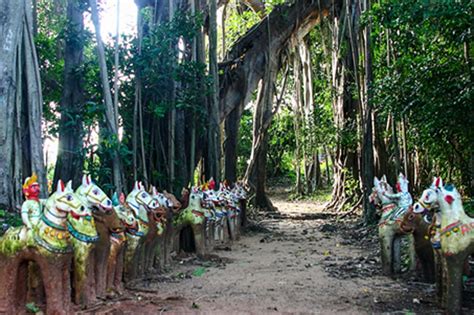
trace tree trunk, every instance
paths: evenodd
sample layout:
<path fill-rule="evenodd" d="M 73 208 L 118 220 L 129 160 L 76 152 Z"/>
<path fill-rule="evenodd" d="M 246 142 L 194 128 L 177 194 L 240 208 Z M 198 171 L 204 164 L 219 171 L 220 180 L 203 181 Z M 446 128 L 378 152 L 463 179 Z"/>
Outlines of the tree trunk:
<path fill-rule="evenodd" d="M 101 80 L 104 95 L 103 95 L 105 110 L 106 126 L 113 140 L 115 137 L 117 143 L 114 149 L 112 161 L 113 182 L 116 191 L 123 191 L 123 172 L 119 152 L 120 141 L 118 137 L 118 114 L 114 109 L 111 92 L 109 84 L 107 66 L 106 61 L 104 44 L 103 44 L 101 36 L 99 17 L 97 5 L 97 0 L 89 0 L 90 2 L 92 20 L 95 28 L 97 43 L 97 51 L 98 55 Z"/>
<path fill-rule="evenodd" d="M 266 61 L 265 56 L 269 53 L 277 59 L 284 47 L 288 46 L 290 39 L 298 38 L 302 39 L 319 22 L 321 17 L 331 14 L 338 15 L 342 0 L 324 0 L 320 1 L 302 0 L 297 0 L 289 4 L 283 5 L 274 10 L 257 25 L 248 31 L 246 35 L 240 38 L 227 53 L 225 60 L 221 63 L 220 68 L 222 74 L 219 80 L 220 84 L 220 119 L 222 120 L 236 107 L 243 103 L 245 105 L 249 102 L 260 81 L 266 73 Z M 271 29 L 272 36 L 267 36 Z"/>
<path fill-rule="evenodd" d="M 346 190 L 346 181 L 351 177 L 353 181 L 359 178 L 358 165 L 358 159 L 356 151 L 356 143 L 347 140 L 352 139 L 357 130 L 356 118 L 357 102 L 354 98 L 351 92 L 351 87 L 355 84 L 352 69 L 353 71 L 354 67 L 351 45 L 346 49 L 343 50 L 344 54 L 340 56 L 342 47 L 341 42 L 348 40 L 348 34 L 344 23 L 345 17 L 335 17 L 332 29 L 332 45 L 333 49 L 331 58 L 332 62 L 332 88 L 333 92 L 332 103 L 334 115 L 334 122 L 338 132 L 334 161 L 334 178 L 332 199 L 327 209 L 339 211 L 356 196 L 347 195 Z"/>
<path fill-rule="evenodd" d="M 230 183 L 233 183 L 237 181 L 237 155 L 238 137 L 241 117 L 243 112 L 243 104 L 235 108 L 229 115 L 226 119 L 225 124 L 225 134 L 226 136 L 224 145 L 225 151 L 225 174 L 224 178 Z"/>
<path fill-rule="evenodd" d="M 31 172 L 37 172 L 42 191 L 42 197 L 46 196 L 47 187 L 43 157 L 43 150 L 41 133 L 42 103 L 41 89 L 36 51 L 33 40 L 33 29 L 32 2 L 28 0 L 12 1 L 0 0 L 0 66 L 1 70 L 0 75 L 0 208 L 12 209 L 20 205 L 22 197 L 21 188 L 23 178 L 31 175 Z M 26 154 L 22 154 L 22 144 L 27 146 Z M 26 114 L 27 122 L 22 117 L 22 113 Z"/>
<path fill-rule="evenodd" d="M 273 106 L 274 87 L 279 65 L 277 61 L 271 56 L 267 55 L 266 57 L 268 64 L 264 78 L 259 91 L 253 118 L 253 135 L 252 148 L 249 165 L 248 165 L 244 179 L 247 184 L 254 188 L 255 194 L 255 206 L 262 209 L 273 211 L 274 207 L 266 195 L 265 191 L 266 179 L 266 154 L 268 142 L 268 131 L 275 112 L 277 112 L 272 110 Z"/>
<path fill-rule="evenodd" d="M 65 181 L 72 180 L 74 187 L 78 186 L 81 182 L 84 159 L 83 150 L 83 138 L 84 134 L 82 117 L 84 102 L 83 95 L 84 91 L 83 86 L 83 80 L 84 76 L 82 72 L 84 42 L 85 38 L 83 16 L 83 12 L 79 3 L 74 0 L 69 0 L 67 7 L 67 27 L 69 28 L 66 32 L 64 63 L 64 77 L 63 92 L 60 105 L 61 119 L 59 123 L 59 143 L 58 154 L 54 176 L 54 184 L 60 179 Z"/>
<path fill-rule="evenodd" d="M 299 55 L 298 51 L 294 54 L 293 63 L 294 86 L 295 91 L 293 101 L 294 122 L 295 142 L 295 167 L 296 177 L 295 190 L 298 195 L 303 195 L 305 191 L 304 186 L 304 179 L 302 178 L 302 174 L 301 165 L 304 160 L 304 138 L 302 129 L 304 128 L 304 124 L 302 112 L 303 104 L 301 77 L 302 77 L 302 68 L 300 55 Z"/>
<path fill-rule="evenodd" d="M 209 11 L 209 19 L 210 23 L 209 30 L 209 72 L 213 80 L 212 87 L 212 91 L 209 104 L 209 118 L 208 137 L 207 148 L 208 148 L 206 164 L 206 176 L 209 178 L 213 177 L 216 182 L 220 183 L 220 175 L 221 169 L 220 165 L 221 155 L 221 143 L 219 111 L 219 82 L 217 58 L 217 19 L 216 15 L 217 5 L 216 0 L 210 0 Z"/>
<path fill-rule="evenodd" d="M 382 122 L 378 116 L 376 112 L 373 112 L 373 117 L 372 121 L 373 125 L 372 130 L 373 128 L 374 150 L 374 175 L 381 177 L 383 174 L 387 174 L 388 168 L 388 154 L 386 145 L 384 139 L 384 130 L 382 127 Z"/>
<path fill-rule="evenodd" d="M 365 95 L 363 107 L 364 111 L 362 114 L 363 116 L 363 132 L 362 155 L 361 171 L 363 183 L 362 184 L 364 197 L 363 201 L 364 213 L 364 219 L 366 223 L 375 223 L 375 209 L 369 200 L 372 189 L 374 173 L 373 142 L 373 132 L 372 128 L 373 124 L 372 103 L 372 96 L 371 87 L 373 79 L 372 68 L 372 57 L 370 37 L 371 27 L 370 20 L 364 30 L 364 47 L 365 62 L 364 66 L 365 70 L 365 78 L 364 83 Z M 370 0 L 364 0 L 364 12 L 370 9 Z"/>

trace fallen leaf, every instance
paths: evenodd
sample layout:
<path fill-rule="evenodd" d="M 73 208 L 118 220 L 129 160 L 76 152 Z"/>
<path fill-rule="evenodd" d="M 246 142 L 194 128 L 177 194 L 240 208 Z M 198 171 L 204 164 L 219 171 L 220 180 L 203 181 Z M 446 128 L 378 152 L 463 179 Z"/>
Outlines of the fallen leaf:
<path fill-rule="evenodd" d="M 28 311 L 32 313 L 36 313 L 40 311 L 39 307 L 35 305 L 34 301 L 29 303 L 28 302 L 25 306 Z"/>
<path fill-rule="evenodd" d="M 207 270 L 203 267 L 198 267 L 193 273 L 192 275 L 197 277 L 201 277 L 206 271 Z"/>

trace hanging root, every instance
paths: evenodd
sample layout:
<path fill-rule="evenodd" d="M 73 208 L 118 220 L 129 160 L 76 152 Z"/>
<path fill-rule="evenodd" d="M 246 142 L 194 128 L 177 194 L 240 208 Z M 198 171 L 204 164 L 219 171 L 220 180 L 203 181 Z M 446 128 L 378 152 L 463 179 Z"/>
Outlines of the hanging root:
<path fill-rule="evenodd" d="M 352 214 L 358 210 L 362 204 L 363 198 L 363 196 L 361 196 L 356 204 L 352 206 L 349 210 L 343 213 L 342 215 L 338 216 L 338 219 L 342 219 Z"/>

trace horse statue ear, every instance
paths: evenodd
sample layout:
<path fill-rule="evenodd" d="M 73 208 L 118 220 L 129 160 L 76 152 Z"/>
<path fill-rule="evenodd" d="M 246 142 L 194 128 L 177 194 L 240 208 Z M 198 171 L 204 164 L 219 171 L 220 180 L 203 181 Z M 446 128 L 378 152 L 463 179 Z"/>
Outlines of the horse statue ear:
<path fill-rule="evenodd" d="M 139 190 L 140 189 L 139 186 L 139 182 L 137 181 L 135 181 L 134 188 L 134 190 Z"/>
<path fill-rule="evenodd" d="M 82 178 L 82 184 L 83 186 L 87 186 L 89 185 L 88 178 L 86 174 L 84 174 Z"/>
<path fill-rule="evenodd" d="M 91 175 L 88 175 L 87 177 L 88 181 L 88 184 L 91 184 L 92 182 Z"/>
<path fill-rule="evenodd" d="M 119 200 L 121 204 L 124 204 L 125 202 L 125 194 L 122 192 L 120 195 Z"/>
<path fill-rule="evenodd" d="M 65 191 L 65 187 L 63 181 L 60 179 L 59 178 L 57 185 L 57 191 L 55 192 L 60 193 L 61 193 Z"/>
<path fill-rule="evenodd" d="M 375 175 L 374 178 L 373 182 L 374 186 L 378 186 L 380 182 L 380 181 Z"/>
<path fill-rule="evenodd" d="M 441 177 L 435 177 L 433 183 L 434 187 L 438 188 L 442 188 L 444 186 L 443 181 Z"/>
<path fill-rule="evenodd" d="M 70 190 L 74 190 L 72 188 L 72 180 L 69 180 L 66 186 L 66 189 Z"/>
<path fill-rule="evenodd" d="M 387 182 L 386 175 L 384 174 L 381 179 L 382 181 Z"/>
<path fill-rule="evenodd" d="M 115 191 L 112 197 L 112 205 L 114 206 L 118 206 L 120 204 L 119 201 L 118 193 L 116 192 Z"/>

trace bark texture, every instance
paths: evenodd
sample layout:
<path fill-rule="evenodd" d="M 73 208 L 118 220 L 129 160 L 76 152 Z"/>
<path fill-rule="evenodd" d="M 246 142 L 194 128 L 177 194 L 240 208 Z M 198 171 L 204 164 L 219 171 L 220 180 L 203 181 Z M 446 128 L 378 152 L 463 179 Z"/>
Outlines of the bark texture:
<path fill-rule="evenodd" d="M 78 1 L 73 0 L 69 0 L 67 7 L 67 25 L 64 62 L 64 77 L 63 92 L 60 105 L 61 117 L 59 125 L 59 144 L 58 155 L 55 169 L 54 178 L 55 183 L 60 179 L 67 181 L 72 179 L 74 188 L 79 186 L 81 182 L 84 157 L 82 152 L 83 134 L 84 134 L 83 127 L 82 114 L 84 101 L 83 96 L 84 91 L 83 86 L 83 74 L 81 68 L 83 63 L 84 33 L 83 11 Z"/>
<path fill-rule="evenodd" d="M 0 208 L 12 209 L 20 204 L 22 199 L 21 190 L 22 180 L 33 172 L 37 173 L 44 198 L 47 189 L 43 158 L 43 148 L 41 132 L 42 106 L 42 99 L 41 88 L 36 51 L 33 40 L 33 27 L 32 4 L 31 0 L 22 0 L 16 1 L 0 0 L 0 7 L 0 144 Z"/>

